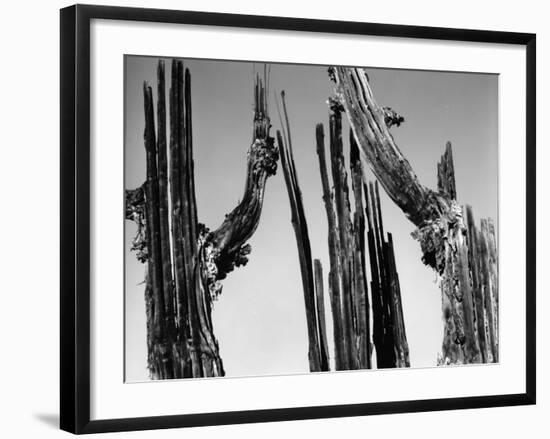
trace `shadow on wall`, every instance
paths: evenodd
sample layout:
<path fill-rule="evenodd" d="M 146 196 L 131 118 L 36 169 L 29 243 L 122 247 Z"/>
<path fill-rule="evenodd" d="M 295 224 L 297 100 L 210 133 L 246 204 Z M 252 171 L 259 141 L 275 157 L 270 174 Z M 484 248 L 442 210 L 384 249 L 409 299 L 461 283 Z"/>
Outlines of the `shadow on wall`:
<path fill-rule="evenodd" d="M 59 417 L 58 413 L 54 414 L 48 413 L 50 414 L 34 414 L 33 417 L 42 423 L 51 428 L 55 429 L 59 429 Z"/>

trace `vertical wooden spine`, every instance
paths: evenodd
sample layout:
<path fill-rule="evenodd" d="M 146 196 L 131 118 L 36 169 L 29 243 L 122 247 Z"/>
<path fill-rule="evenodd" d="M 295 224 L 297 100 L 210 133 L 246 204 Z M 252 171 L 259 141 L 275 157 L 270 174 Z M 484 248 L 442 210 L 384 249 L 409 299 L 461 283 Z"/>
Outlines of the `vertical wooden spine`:
<path fill-rule="evenodd" d="M 314 259 L 315 292 L 317 317 L 319 334 L 320 354 L 321 369 L 324 371 L 329 371 L 329 355 L 326 331 L 325 316 L 324 298 L 323 275 L 322 265 L 319 259 Z"/>
<path fill-rule="evenodd" d="M 193 330 L 192 335 L 197 341 L 200 351 L 201 372 L 203 376 L 223 376 L 225 373 L 219 351 L 218 342 L 214 335 L 211 313 L 212 297 L 204 279 L 204 273 L 208 270 L 198 251 L 198 232 L 197 213 L 194 182 L 193 144 L 192 131 L 192 115 L 191 76 L 188 69 L 183 72 L 183 64 L 179 65 L 178 72 L 178 81 L 183 88 L 182 116 L 183 126 L 180 130 L 182 167 L 184 173 L 183 180 L 183 207 L 185 211 L 184 215 L 187 219 L 187 226 L 184 230 L 185 238 L 188 242 L 184 250 L 189 253 L 186 258 L 186 271 L 190 273 L 192 294 L 189 298 L 189 306 L 191 313 Z"/>
<path fill-rule="evenodd" d="M 491 219 L 481 219 L 479 228 L 476 224 L 471 206 L 467 205 L 465 209 L 467 217 L 469 264 L 473 287 L 475 329 L 475 333 L 478 343 L 482 362 L 498 362 L 499 354 L 498 343 L 498 263 L 496 249 L 495 228 Z"/>
<path fill-rule="evenodd" d="M 182 172 L 181 185 L 184 253 L 185 269 L 189 284 L 188 305 L 190 313 L 191 336 L 200 357 L 196 361 L 200 361 L 200 376 L 218 376 L 215 365 L 217 354 L 217 343 L 213 336 L 213 330 L 210 319 L 210 304 L 211 298 L 203 283 L 197 245 L 198 240 L 196 206 L 194 187 L 192 147 L 191 116 L 191 79 L 188 69 L 184 69 L 183 63 L 178 61 L 177 78 L 180 100 L 178 104 L 180 112 L 178 122 L 178 132 L 180 159 Z"/>
<path fill-rule="evenodd" d="M 356 343 L 354 333 L 354 305 L 352 295 L 351 256 L 351 244 L 352 228 L 348 186 L 343 154 L 342 131 L 342 122 L 340 110 L 331 111 L 330 120 L 330 144 L 331 166 L 334 188 L 335 209 L 339 236 L 338 262 L 341 275 L 341 289 L 343 316 L 342 322 L 346 361 L 344 368 L 349 369 L 357 369 Z"/>
<path fill-rule="evenodd" d="M 283 171 L 291 208 L 291 221 L 295 233 L 298 252 L 304 298 L 308 336 L 308 356 L 310 371 L 328 370 L 328 355 L 323 363 L 321 356 L 321 350 L 319 332 L 319 325 L 315 294 L 314 277 L 307 223 L 303 207 L 301 191 L 298 184 L 292 151 L 292 145 L 284 92 L 281 94 L 285 121 L 285 139 L 279 130 L 277 133 L 277 138 Z"/>
<path fill-rule="evenodd" d="M 437 181 L 438 191 L 451 199 L 456 199 L 456 185 L 454 171 L 454 166 L 451 143 L 447 141 L 445 151 L 440 161 L 437 166 Z"/>
<path fill-rule="evenodd" d="M 155 134 L 153 97 L 151 87 L 144 83 L 143 89 L 144 93 L 144 103 L 145 121 L 144 140 L 146 152 L 147 173 L 145 205 L 148 229 L 147 238 L 149 273 L 151 277 L 152 294 L 154 307 L 153 316 L 153 373 L 162 378 L 169 378 L 171 374 L 170 356 L 167 351 L 165 324 L 165 308 L 163 286 L 159 208 L 159 198 L 156 143 Z"/>
<path fill-rule="evenodd" d="M 480 262 L 481 252 L 480 254 L 479 232 L 476 226 L 472 208 L 469 204 L 465 207 L 466 217 L 466 223 L 468 234 L 469 262 L 472 280 L 473 301 L 474 309 L 474 316 L 476 324 L 476 334 L 480 351 L 481 361 L 485 363 L 489 361 L 489 356 L 486 331 L 487 323 L 484 301 L 484 294 L 482 282 L 481 261 Z"/>
<path fill-rule="evenodd" d="M 388 243 L 385 236 L 380 199 L 378 182 L 375 180 L 374 190 L 375 202 L 378 221 L 374 223 L 378 225 L 379 259 L 378 264 L 380 268 L 382 291 L 382 299 L 384 330 L 384 367 L 396 367 L 396 357 L 395 348 L 396 340 L 394 339 L 395 327 L 394 316 L 392 312 L 392 293 L 391 289 L 392 279 L 389 264 Z"/>
<path fill-rule="evenodd" d="M 371 270 L 373 274 L 372 289 L 373 311 L 373 339 L 376 350 L 377 364 L 378 368 L 390 367 L 391 361 L 388 360 L 387 331 L 386 332 L 388 316 L 384 291 L 386 285 L 384 273 L 383 244 L 380 231 L 378 206 L 375 194 L 375 186 L 369 181 L 369 200 L 370 204 L 369 213 L 369 227 L 373 227 L 369 231 L 372 236 L 372 249 L 370 249 L 371 257 Z"/>
<path fill-rule="evenodd" d="M 367 233 L 367 240 L 369 255 L 371 279 L 372 317 L 373 315 L 373 332 L 372 339 L 376 350 L 377 366 L 380 367 L 383 365 L 382 356 L 384 341 L 384 326 L 383 311 L 381 295 L 380 267 L 378 266 L 377 243 L 374 224 L 375 219 L 374 196 L 373 184 L 370 181 L 368 185 L 364 185 L 364 190 L 366 202 L 366 210 L 368 228 Z"/>
<path fill-rule="evenodd" d="M 401 296 L 401 292 L 398 273 L 397 274 L 392 234 L 388 232 L 388 267 L 390 282 L 391 306 L 391 310 L 393 326 L 393 335 L 395 355 L 395 367 L 410 367 L 409 350 L 406 334 Z"/>
<path fill-rule="evenodd" d="M 467 230 L 468 215 L 466 211 L 466 220 L 462 229 L 452 228 L 449 232 L 453 242 L 452 248 L 448 242 L 444 245 L 449 247 L 446 251 L 445 276 L 441 283 L 443 289 L 442 294 L 447 295 L 448 305 L 457 337 L 452 342 L 459 346 L 453 351 L 458 352 L 457 362 L 476 363 L 482 359 L 476 325 L 475 282 L 472 273 L 472 265 L 470 260 L 472 253 L 469 248 Z M 456 200 L 456 187 L 451 143 L 447 142 L 445 151 L 437 167 L 438 192 L 449 200 Z"/>
<path fill-rule="evenodd" d="M 146 327 L 147 335 L 146 333 L 147 353 L 147 365 L 150 375 L 154 379 L 158 379 L 157 367 L 158 361 L 155 354 L 155 341 L 154 314 L 154 295 L 152 281 L 151 282 L 152 277 L 151 268 L 148 263 L 145 272 L 145 286 L 144 293 L 146 317 Z"/>
<path fill-rule="evenodd" d="M 492 219 L 488 217 L 487 222 L 487 235 L 489 262 L 489 271 L 491 282 L 491 305 L 493 317 L 493 330 L 494 336 L 493 359 L 494 363 L 499 361 L 499 297 L 498 293 L 499 289 L 498 280 L 498 264 L 497 241 L 494 223 Z"/>
<path fill-rule="evenodd" d="M 178 190 L 180 210 L 176 213 L 180 218 L 178 231 L 181 248 L 185 283 L 186 313 L 187 325 L 189 331 L 188 335 L 192 346 L 190 350 L 193 377 L 199 377 L 204 376 L 201 356 L 202 348 L 200 334 L 200 325 L 198 317 L 197 300 L 197 281 L 194 271 L 196 256 L 192 246 L 195 239 L 191 233 L 191 227 L 189 187 L 189 176 L 187 170 L 187 163 L 185 99 L 184 67 L 181 61 L 173 60 L 174 65 L 173 72 L 175 76 L 175 122 L 174 127 L 176 131 L 175 137 L 176 145 L 175 155 L 177 155 L 178 165 L 177 169 L 179 186 Z"/>
<path fill-rule="evenodd" d="M 188 207 L 185 203 L 186 197 L 186 182 L 184 154 L 184 123 L 183 66 L 181 62 L 173 59 L 171 73 L 170 108 L 170 147 L 172 214 L 172 235 L 177 297 L 179 336 L 180 346 L 187 346 L 189 364 L 185 368 L 185 376 L 199 377 L 203 376 L 201 362 L 199 355 L 200 349 L 200 341 L 197 335 L 198 331 L 198 326 L 196 322 L 196 310 L 193 306 L 195 285 L 193 281 L 193 277 L 190 246 L 188 230 L 189 224 Z"/>
<path fill-rule="evenodd" d="M 498 335 L 496 331 L 497 326 L 496 322 L 495 291 L 495 286 L 491 274 L 491 270 L 490 239 L 487 219 L 481 219 L 480 224 L 480 238 L 481 260 L 481 267 L 483 279 L 484 299 L 484 305 L 487 318 L 487 328 L 488 348 L 491 361 L 495 361 L 495 358 L 498 358 L 498 344 L 497 339 Z"/>
<path fill-rule="evenodd" d="M 319 163 L 323 195 L 322 196 L 327 216 L 328 230 L 329 264 L 330 262 L 329 281 L 328 283 L 333 323 L 333 330 L 335 353 L 335 366 L 336 370 L 345 370 L 347 362 L 346 348 L 342 323 L 343 315 L 340 288 L 339 263 L 338 259 L 339 249 L 339 236 L 337 232 L 337 224 L 333 201 L 333 193 L 330 187 L 325 150 L 324 133 L 324 129 L 322 124 L 317 124 L 316 129 L 316 147 Z"/>
<path fill-rule="evenodd" d="M 167 157 L 166 124 L 165 79 L 164 61 L 159 61 L 157 69 L 157 144 L 158 166 L 159 212 L 159 221 L 162 265 L 163 287 L 165 310 L 165 319 L 164 323 L 166 331 L 166 339 L 170 350 L 174 350 L 177 341 L 175 307 L 175 294 L 174 294 L 171 256 L 170 239 L 168 197 L 168 172 Z M 174 352 L 169 353 L 173 359 L 172 366 L 171 376 L 180 376 L 182 362 L 179 356 L 174 356 Z"/>
<path fill-rule="evenodd" d="M 355 316 L 355 320 L 357 323 L 356 332 L 356 336 L 358 340 L 358 346 L 359 368 L 371 368 L 370 323 L 370 315 L 367 283 L 365 261 L 365 218 L 363 202 L 363 171 L 359 155 L 359 151 L 351 130 L 350 131 L 349 139 L 350 141 L 350 165 L 352 181 L 352 189 L 354 194 L 355 206 L 353 226 L 353 265 Z"/>
<path fill-rule="evenodd" d="M 172 229 L 172 250 L 174 265 L 176 316 L 178 335 L 178 355 L 187 363 L 183 367 L 183 377 L 200 376 L 195 346 L 191 334 L 188 299 L 190 287 L 185 266 L 184 243 L 182 215 L 182 178 L 180 154 L 180 142 L 178 125 L 180 118 L 181 107 L 179 103 L 181 99 L 180 90 L 178 83 L 178 62 L 173 59 L 171 67 L 171 84 L 169 96 L 170 126 L 170 142 L 169 146 L 170 162 L 170 185 Z"/>
<path fill-rule="evenodd" d="M 377 368 L 410 367 L 409 351 L 405 328 L 399 280 L 396 266 L 393 239 L 389 232 L 385 238 L 382 219 L 382 215 L 378 185 L 369 182 L 368 191 L 365 186 L 365 193 L 367 200 L 367 220 L 369 228 L 367 234 L 369 246 L 369 256 L 372 280 L 371 284 L 373 315 L 373 339 L 376 350 Z"/>

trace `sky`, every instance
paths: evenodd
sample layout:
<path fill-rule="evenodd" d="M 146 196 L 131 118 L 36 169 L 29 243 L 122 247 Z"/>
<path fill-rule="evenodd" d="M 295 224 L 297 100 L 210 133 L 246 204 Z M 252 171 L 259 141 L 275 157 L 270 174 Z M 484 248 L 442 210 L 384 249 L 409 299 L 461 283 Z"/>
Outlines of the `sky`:
<path fill-rule="evenodd" d="M 498 76 L 493 74 L 382 69 L 366 66 L 376 100 L 380 105 L 389 106 L 405 117 L 405 123 L 391 130 L 395 141 L 423 184 L 436 189 L 437 164 L 448 140 L 453 147 L 458 202 L 472 205 L 476 221 L 483 217 L 498 218 Z M 248 264 L 232 271 L 223 282 L 223 290 L 213 309 L 213 324 L 227 376 L 252 376 L 309 373 L 306 318 L 295 237 L 290 220 L 290 208 L 281 166 L 276 175 L 268 179 L 260 223 L 250 242 L 252 249 Z M 243 197 L 247 150 L 251 143 L 254 72 L 263 72 L 263 65 L 246 62 L 182 59 L 191 72 L 196 199 L 199 221 L 214 230 Z M 315 123 L 324 123 L 328 141 L 328 109 L 326 101 L 334 92 L 325 66 L 271 64 L 270 105 L 272 137 L 280 126 L 275 105 L 275 94 L 285 91 L 289 113 L 296 167 L 308 224 L 313 257 L 322 260 L 326 285 L 329 268 L 326 213 L 322 201 L 322 191 L 315 139 Z M 414 227 L 382 190 L 381 201 L 385 230 L 393 235 L 412 368 L 435 366 L 442 340 L 441 295 L 434 272 L 422 264 L 419 244 L 411 237 Z M 151 84 L 156 105 L 156 68 L 159 57 L 126 56 L 125 61 L 125 188 L 133 189 L 145 181 L 146 168 L 144 143 L 143 80 Z M 136 230 L 134 223 L 125 220 L 125 376 L 127 382 L 147 380 L 144 287 L 145 265 L 139 263 L 129 249 Z M 334 359 L 329 298 L 325 297 L 330 361 Z M 344 152 L 349 170 L 348 124 L 344 115 Z M 167 85 L 170 81 L 170 59 L 165 59 Z M 367 169 L 367 178 L 374 180 L 372 173 Z"/>

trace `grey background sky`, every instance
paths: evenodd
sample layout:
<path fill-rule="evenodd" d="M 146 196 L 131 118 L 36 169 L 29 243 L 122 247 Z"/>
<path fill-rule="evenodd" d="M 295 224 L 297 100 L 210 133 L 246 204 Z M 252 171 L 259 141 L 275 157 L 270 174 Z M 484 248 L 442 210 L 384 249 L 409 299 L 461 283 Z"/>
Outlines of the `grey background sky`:
<path fill-rule="evenodd" d="M 234 270 L 223 282 L 223 293 L 214 305 L 214 326 L 227 376 L 288 374 L 308 372 L 306 323 L 297 251 L 284 179 L 280 169 L 268 181 L 260 225 L 250 241 L 252 249 L 248 265 Z M 434 188 L 436 184 L 436 165 L 448 139 L 453 143 L 458 200 L 472 205 L 477 220 L 482 217 L 497 219 L 497 166 L 498 76 L 483 74 L 374 69 L 368 71 L 377 101 L 398 111 L 406 120 L 402 127 L 392 129 L 395 140 L 424 185 Z M 200 60 L 186 60 L 192 79 L 193 128 L 196 191 L 199 220 L 212 229 L 218 226 L 243 196 L 247 149 L 251 142 L 254 68 L 261 72 L 262 64 Z M 328 139 L 328 114 L 326 101 L 333 91 L 324 66 L 272 64 L 270 106 L 273 134 L 280 127 L 272 93 L 286 90 L 297 172 L 305 204 L 313 256 L 321 259 L 326 278 L 329 270 L 326 216 L 322 201 L 321 182 L 315 146 L 315 123 L 324 122 Z M 433 367 L 442 342 L 441 299 L 434 272 L 422 264 L 419 244 L 409 235 L 415 228 L 383 192 L 381 199 L 385 229 L 393 234 L 412 367 Z M 143 183 L 145 176 L 144 124 L 142 84 L 145 79 L 152 85 L 156 105 L 156 67 L 158 58 L 125 56 L 125 187 L 134 188 Z M 134 224 L 126 221 L 125 361 L 127 381 L 147 380 L 144 290 L 144 267 L 129 250 L 136 229 Z M 329 301 L 327 296 L 326 302 L 331 362 L 333 358 Z M 344 116 L 346 166 L 349 165 L 347 134 L 349 128 Z M 166 59 L 167 85 L 170 80 L 170 60 Z"/>

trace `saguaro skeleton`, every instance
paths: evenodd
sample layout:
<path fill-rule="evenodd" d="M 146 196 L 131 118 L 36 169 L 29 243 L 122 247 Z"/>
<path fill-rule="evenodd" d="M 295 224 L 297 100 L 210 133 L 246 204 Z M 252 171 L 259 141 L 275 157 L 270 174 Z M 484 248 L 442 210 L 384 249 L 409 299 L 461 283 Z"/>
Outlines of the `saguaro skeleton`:
<path fill-rule="evenodd" d="M 302 280 L 308 336 L 308 355 L 309 365 L 312 372 L 329 370 L 329 363 L 322 292 L 322 268 L 319 261 L 315 260 L 315 274 L 314 272 L 308 228 L 295 166 L 292 148 L 292 142 L 284 92 L 281 95 L 284 115 L 283 134 L 277 130 L 277 138 L 285 181 L 288 193 L 291 210 L 291 221 L 295 232 Z"/>
<path fill-rule="evenodd" d="M 147 265 L 145 293 L 147 325 L 148 369 L 153 379 L 220 376 L 225 374 L 212 324 L 211 311 L 213 302 L 221 292 L 221 282 L 235 267 L 246 265 L 251 248 L 247 241 L 258 227 L 267 177 L 275 174 L 277 168 L 278 152 L 270 135 L 270 121 L 267 109 L 266 74 L 261 79 L 257 74 L 254 86 L 254 114 L 252 143 L 248 149 L 246 182 L 243 200 L 228 214 L 220 226 L 212 231 L 197 221 L 197 207 L 195 198 L 191 96 L 191 76 L 181 61 L 173 60 L 169 95 L 170 141 L 167 147 L 166 133 L 165 72 L 163 61 L 159 61 L 157 72 L 157 131 L 155 131 L 152 89 L 145 83 L 143 88 L 145 117 L 144 137 L 147 166 L 147 180 L 140 188 L 126 191 L 126 218 L 137 222 L 138 230 L 132 245 L 138 259 Z"/>
<path fill-rule="evenodd" d="M 363 171 L 354 137 L 350 134 L 350 168 L 352 188 L 355 202 L 353 211 L 350 204 L 348 180 L 343 149 L 341 109 L 336 105 L 331 105 L 330 122 L 330 178 L 325 149 L 323 124 L 317 124 L 316 136 L 324 203 L 327 215 L 330 270 L 328 274 L 328 287 L 332 314 L 336 370 L 365 369 L 372 368 L 373 337 L 378 368 L 399 367 L 409 367 L 409 360 L 398 275 L 396 268 L 391 234 L 385 239 L 377 184 L 367 186 L 363 184 Z M 284 133 L 276 132 L 291 206 L 291 220 L 295 231 L 304 293 L 309 343 L 309 362 L 311 371 L 329 371 L 324 304 L 323 270 L 320 261 L 312 258 L 307 225 L 293 155 L 289 121 L 283 92 L 282 97 L 284 120 L 282 124 Z M 366 270 L 367 248 L 365 238 L 365 213 L 368 219 L 368 255 L 371 276 L 372 306 L 369 301 Z M 374 333 L 371 337 L 370 323 L 372 317 Z M 333 189 L 329 181 L 332 176 Z"/>
<path fill-rule="evenodd" d="M 438 190 L 434 191 L 421 185 L 411 166 L 395 143 L 389 128 L 402 122 L 402 118 L 393 111 L 378 105 L 375 100 L 365 70 L 357 68 L 334 67 L 330 69 L 330 75 L 336 84 L 336 98 L 346 113 L 359 147 L 362 162 L 370 167 L 378 180 L 389 196 L 417 228 L 414 235 L 420 243 L 423 254 L 423 262 L 434 269 L 438 275 L 441 288 L 445 326 L 440 363 L 447 364 L 489 362 L 498 360 L 498 293 L 496 240 L 493 223 L 489 220 L 482 220 L 480 231 L 474 224 L 470 208 L 464 210 L 457 202 L 451 147 L 449 143 L 438 167 Z"/>

